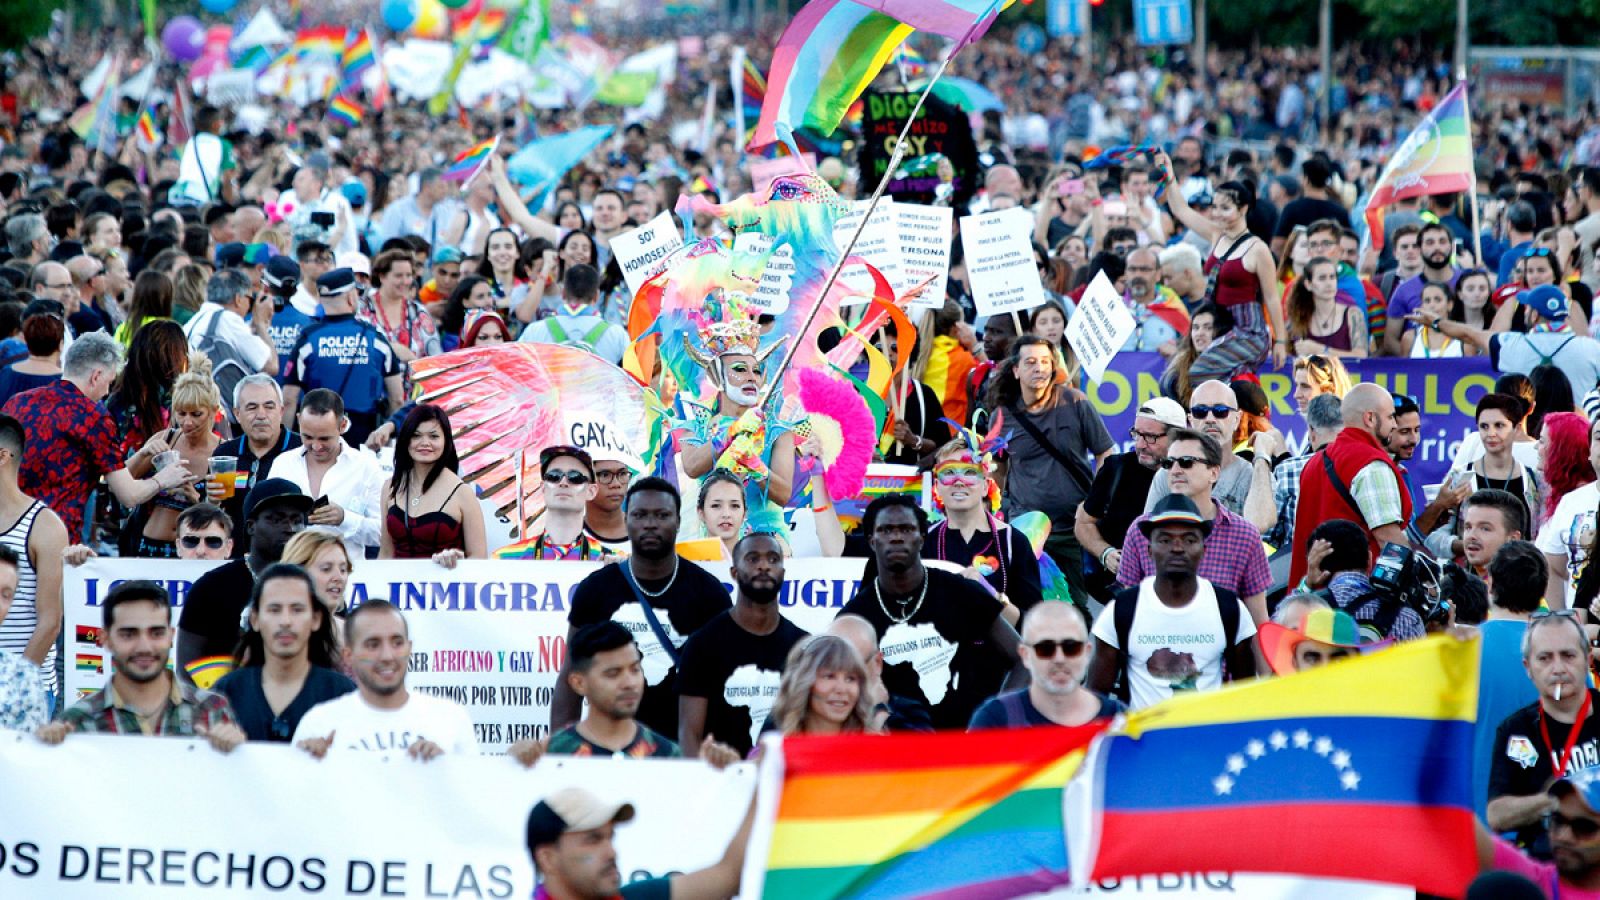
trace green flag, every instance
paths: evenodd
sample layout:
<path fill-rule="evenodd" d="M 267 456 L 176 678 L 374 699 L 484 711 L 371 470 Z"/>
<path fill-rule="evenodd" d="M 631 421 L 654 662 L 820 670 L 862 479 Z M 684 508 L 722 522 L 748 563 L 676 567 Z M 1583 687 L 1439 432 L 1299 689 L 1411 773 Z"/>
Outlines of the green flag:
<path fill-rule="evenodd" d="M 511 25 L 505 30 L 499 43 L 500 49 L 532 65 L 541 47 L 549 39 L 549 0 L 525 0 Z"/>
<path fill-rule="evenodd" d="M 656 85 L 658 77 L 656 72 L 627 72 L 620 71 L 612 73 L 602 85 L 595 97 L 596 102 L 612 106 L 637 107 L 644 103 L 650 92 Z"/>
<path fill-rule="evenodd" d="M 478 43 L 480 30 L 481 16 L 475 16 L 465 40 L 460 43 L 440 89 L 428 102 L 427 108 L 430 115 L 441 116 L 448 110 L 458 80 Z"/>
<path fill-rule="evenodd" d="M 147 41 L 156 41 L 159 37 L 156 27 L 156 0 L 141 0 L 141 11 Z"/>

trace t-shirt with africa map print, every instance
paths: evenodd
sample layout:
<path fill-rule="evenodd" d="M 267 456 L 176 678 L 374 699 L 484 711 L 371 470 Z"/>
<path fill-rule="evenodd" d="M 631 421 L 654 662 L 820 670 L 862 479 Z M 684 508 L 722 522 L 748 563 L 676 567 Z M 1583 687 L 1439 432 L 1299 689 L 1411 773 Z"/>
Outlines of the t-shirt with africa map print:
<path fill-rule="evenodd" d="M 748 755 L 775 702 L 785 662 L 792 647 L 807 636 L 806 632 L 780 615 L 777 628 L 770 634 L 756 636 L 736 623 L 730 610 L 716 617 L 689 638 L 682 649 L 679 679 L 679 695 L 706 698 L 705 733 L 737 750 L 742 757 Z"/>
<path fill-rule="evenodd" d="M 1128 658 L 1129 708 L 1136 711 L 1171 697 L 1176 692 L 1209 690 L 1221 686 L 1227 640 L 1214 587 L 1206 579 L 1199 579 L 1195 596 L 1184 608 L 1169 608 L 1155 595 L 1153 575 L 1142 580 L 1129 638 Z M 1115 599 L 1097 617 L 1092 632 L 1095 639 L 1119 649 L 1115 623 Z M 1247 642 L 1256 632 L 1252 617 L 1237 596 L 1228 594 L 1240 607 L 1236 644 Z"/>
<path fill-rule="evenodd" d="M 994 666 L 980 666 L 984 653 L 994 652 L 984 644 L 1002 607 L 996 599 L 964 577 L 928 567 L 928 587 L 923 602 L 904 624 L 891 621 L 877 593 L 875 581 L 865 581 L 856 595 L 842 608 L 841 613 L 859 615 L 871 622 L 878 634 L 885 665 L 883 676 L 885 686 L 892 695 L 926 699 L 931 709 L 935 729 L 964 729 L 979 703 L 999 691 L 1005 674 L 995 677 Z M 898 615 L 903 610 L 898 606 L 891 606 Z"/>

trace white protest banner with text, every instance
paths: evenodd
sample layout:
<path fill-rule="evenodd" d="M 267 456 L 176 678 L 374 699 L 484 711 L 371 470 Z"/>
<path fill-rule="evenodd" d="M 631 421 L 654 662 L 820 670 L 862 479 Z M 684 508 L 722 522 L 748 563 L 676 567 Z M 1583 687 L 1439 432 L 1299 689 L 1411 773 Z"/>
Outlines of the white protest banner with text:
<path fill-rule="evenodd" d="M 1103 270 L 1089 284 L 1063 333 L 1084 369 L 1095 382 L 1100 380 L 1113 357 L 1119 352 L 1136 327 L 1132 314 Z"/>
<path fill-rule="evenodd" d="M 961 233 L 966 271 L 978 314 L 987 316 L 1034 308 L 1043 304 L 1046 300 L 1032 248 L 1033 216 L 1023 207 L 961 218 Z"/>
<path fill-rule="evenodd" d="M 772 252 L 760 277 L 758 286 L 747 296 L 750 304 L 764 312 L 776 315 L 787 310 L 796 270 L 792 245 L 785 243 Z M 752 231 L 745 231 L 736 236 L 733 247 L 736 255 L 743 254 L 759 255 L 767 253 L 772 247 L 772 239 Z"/>
<path fill-rule="evenodd" d="M 549 736 L 549 711 L 558 673 L 565 658 L 570 598 L 578 583 L 602 564 L 502 560 L 464 561 L 451 571 L 426 560 L 358 560 L 350 577 L 349 602 L 353 607 L 371 598 L 388 599 L 406 615 L 413 646 L 407 685 L 466 705 L 484 752 L 501 752 L 516 740 Z M 115 583 L 145 578 L 163 585 L 174 600 L 174 625 L 194 581 L 215 564 L 206 562 L 118 558 L 93 560 L 80 567 L 66 566 L 63 589 L 66 643 L 66 696 L 68 704 L 102 687 L 111 667 L 106 653 L 98 645 L 103 597 Z M 863 559 L 789 559 L 786 582 L 779 600 L 782 613 L 805 631 L 822 631 L 857 589 Z M 732 586 L 726 565 L 719 562 L 705 566 L 726 585 Z"/>
<path fill-rule="evenodd" d="M 671 212 L 663 212 L 648 223 L 638 228 L 617 235 L 610 240 L 610 247 L 617 260 L 631 295 L 636 295 L 645 282 L 664 270 L 670 256 L 685 243 Z"/>
<path fill-rule="evenodd" d="M 897 203 L 884 196 L 876 205 L 870 218 L 866 218 L 869 200 L 856 200 L 850 211 L 835 221 L 833 234 L 836 245 L 843 252 L 865 217 L 867 223 L 850 254 L 879 270 L 897 297 L 908 287 L 903 268 L 902 240 L 897 223 Z M 844 305 L 869 303 L 873 295 L 874 282 L 866 267 L 857 264 L 844 266 L 837 281 L 854 294 Z"/>
<path fill-rule="evenodd" d="M 0 792 L 6 811 L 0 834 L 0 898 L 23 900 L 242 898 L 528 898 L 536 885 L 524 838 L 527 813 L 539 800 L 560 789 L 578 784 L 606 799 L 633 803 L 637 818 L 617 828 L 615 842 L 624 882 L 702 868 L 719 860 L 740 823 L 754 788 L 753 766 L 740 765 L 721 773 L 698 761 L 547 758 L 530 771 L 508 758 L 441 758 L 425 763 L 379 753 L 355 753 L 319 760 L 285 745 L 247 744 L 224 756 L 198 740 L 73 734 L 60 746 L 47 746 L 30 736 L 0 732 Z"/>
<path fill-rule="evenodd" d="M 945 302 L 951 251 L 953 210 L 948 207 L 937 207 L 903 203 L 896 203 L 896 230 L 901 234 L 903 263 L 902 270 L 907 291 L 933 278 L 909 305 L 910 309 L 940 309 Z"/>

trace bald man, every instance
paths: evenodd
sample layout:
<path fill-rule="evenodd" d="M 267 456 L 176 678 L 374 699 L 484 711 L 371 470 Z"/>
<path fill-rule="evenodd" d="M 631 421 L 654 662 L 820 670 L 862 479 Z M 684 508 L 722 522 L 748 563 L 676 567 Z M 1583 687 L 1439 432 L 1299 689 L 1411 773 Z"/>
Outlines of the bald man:
<path fill-rule="evenodd" d="M 1318 523 L 1340 519 L 1356 522 L 1368 535 L 1370 559 L 1377 559 L 1385 543 L 1411 546 L 1404 526 L 1413 516 L 1410 493 L 1404 489 L 1404 478 L 1387 449 L 1386 442 L 1396 426 L 1394 398 L 1387 390 L 1365 382 L 1351 389 L 1342 400 L 1341 411 L 1344 426 L 1338 437 L 1309 461 L 1303 471 L 1295 528 L 1296 537 L 1289 584 L 1297 585 L 1306 571 L 1306 542 Z"/>
<path fill-rule="evenodd" d="M 1275 523 L 1268 508 L 1257 510 L 1262 514 L 1252 520 L 1245 512 L 1251 495 L 1270 499 L 1272 490 L 1271 468 L 1263 454 L 1257 454 L 1255 464 L 1236 455 L 1234 442 L 1241 416 L 1237 396 L 1227 383 L 1213 380 L 1201 383 L 1192 392 L 1188 410 L 1189 427 L 1211 437 L 1222 450 L 1221 464 L 1212 494 L 1213 500 L 1235 514 L 1245 518 L 1260 531 Z M 1162 468 L 1151 482 L 1144 512 L 1152 512 L 1159 501 L 1171 493 L 1167 468 Z"/>
<path fill-rule="evenodd" d="M 825 632 L 843 639 L 852 646 L 865 662 L 868 675 L 868 684 L 863 687 L 873 704 L 872 724 L 880 731 L 901 732 L 929 732 L 933 731 L 930 708 L 920 699 L 890 695 L 882 680 L 884 660 L 879 648 L 877 632 L 869 620 L 855 614 L 844 614 L 837 617 Z"/>
<path fill-rule="evenodd" d="M 1080 726 L 1096 719 L 1113 716 L 1124 708 L 1119 701 L 1090 691 L 1083 683 L 1093 650 L 1084 616 L 1074 604 L 1046 601 L 1029 609 L 1023 620 L 1019 653 L 1031 676 L 1030 685 L 1026 689 L 1000 694 L 984 702 L 974 714 L 968 730 L 995 728 L 1015 728 L 1047 725 Z"/>
<path fill-rule="evenodd" d="M 101 330 L 112 331 L 120 321 L 103 305 L 105 288 L 105 266 L 97 259 L 87 255 L 79 255 L 69 260 L 66 265 L 78 298 L 78 310 L 70 315 L 73 333 L 81 335 L 91 331 Z"/>
<path fill-rule="evenodd" d="M 252 206 L 239 207 L 232 215 L 230 223 L 234 241 L 245 243 L 253 241 L 258 232 L 266 226 L 267 220 L 265 213 L 260 207 Z"/>
<path fill-rule="evenodd" d="M 1000 205 L 995 205 L 996 198 L 1004 197 L 1013 199 L 1012 207 L 1026 202 L 1026 192 L 1024 183 L 1016 168 L 1008 164 L 999 164 L 988 169 L 984 177 L 984 191 L 982 196 L 975 198 L 970 210 L 974 214 L 1005 208 L 1004 200 Z"/>

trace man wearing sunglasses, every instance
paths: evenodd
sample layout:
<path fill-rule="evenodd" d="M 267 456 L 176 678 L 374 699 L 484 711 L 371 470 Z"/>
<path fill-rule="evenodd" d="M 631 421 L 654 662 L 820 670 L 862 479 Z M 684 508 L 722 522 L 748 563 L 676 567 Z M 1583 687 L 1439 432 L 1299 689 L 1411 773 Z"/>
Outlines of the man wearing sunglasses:
<path fill-rule="evenodd" d="M 1538 693 L 1538 701 L 1511 714 L 1498 727 L 1491 766 L 1486 820 L 1495 833 L 1515 831 L 1515 843 L 1538 859 L 1549 859 L 1551 854 L 1550 834 L 1546 830 L 1543 816 L 1556 810 L 1557 801 L 1544 790 L 1550 779 L 1600 773 L 1600 715 L 1596 714 L 1597 691 L 1587 685 L 1590 642 L 1574 611 L 1534 613 L 1523 635 L 1523 664 Z"/>
<path fill-rule="evenodd" d="M 232 523 L 227 514 L 219 507 L 208 502 L 202 502 L 191 506 L 181 512 L 177 524 L 177 555 L 179 559 L 202 560 L 225 560 L 231 557 L 233 548 Z"/>
<path fill-rule="evenodd" d="M 1143 506 L 1162 460 L 1166 457 L 1173 430 L 1187 427 L 1186 415 L 1181 405 L 1168 397 L 1151 398 L 1138 408 L 1133 426 L 1128 433 L 1132 449 L 1112 456 L 1098 469 L 1087 497 L 1078 510 L 1073 530 L 1085 552 L 1098 563 L 1096 569 L 1087 576 L 1090 593 L 1103 603 L 1109 602 L 1121 560 L 1121 551 L 1129 528 Z"/>
<path fill-rule="evenodd" d="M 1479 866 L 1484 871 L 1506 871 L 1521 875 L 1540 887 L 1546 896 L 1574 900 L 1592 900 L 1600 897 L 1600 779 L 1594 771 L 1584 771 L 1555 781 L 1539 797 L 1550 809 L 1542 820 L 1550 841 L 1552 862 L 1539 861 L 1520 851 L 1513 844 L 1498 837 L 1480 823 L 1476 823 L 1476 843 Z"/>
<path fill-rule="evenodd" d="M 612 556 L 600 542 L 586 535 L 584 525 L 587 506 L 596 494 L 594 461 L 584 449 L 571 446 L 551 446 L 540 453 L 540 467 L 543 484 L 544 512 L 541 518 L 543 531 L 532 538 L 500 548 L 493 556 L 497 559 L 600 561 L 608 559 Z"/>
<path fill-rule="evenodd" d="M 1255 491 L 1268 498 L 1271 494 L 1270 467 L 1265 465 L 1252 467 L 1252 463 L 1237 456 L 1234 450 L 1241 414 L 1235 392 L 1226 382 L 1212 380 L 1202 383 L 1192 393 L 1188 413 L 1188 426 L 1194 430 L 1208 435 L 1219 447 L 1221 454 L 1213 497 L 1216 502 L 1237 515 L 1244 517 L 1250 495 Z M 1161 499 L 1174 492 L 1166 469 L 1155 474 L 1144 505 L 1144 512 L 1149 513 Z"/>
<path fill-rule="evenodd" d="M 984 702 L 972 717 L 969 730 L 989 728 L 1014 728 L 1046 725 L 1079 726 L 1095 719 L 1110 717 L 1125 709 L 1118 700 L 1090 691 L 1082 683 L 1089 664 L 1091 647 L 1087 626 L 1082 612 L 1072 604 L 1044 603 L 1029 609 L 1023 620 L 1019 654 L 1031 677 L 1029 688 L 1000 694 Z"/>

